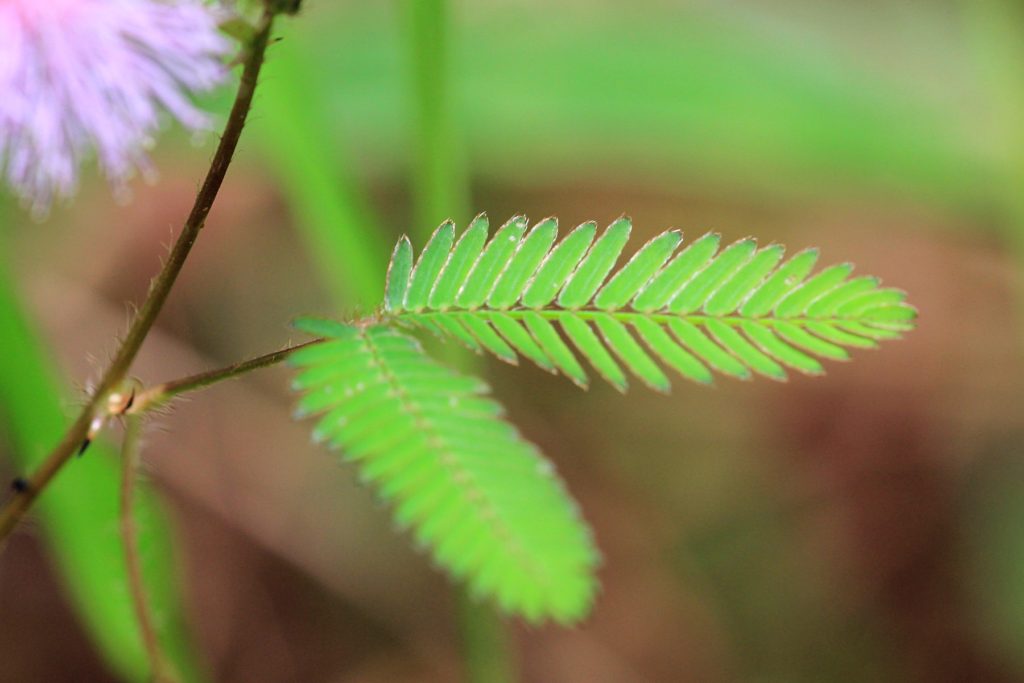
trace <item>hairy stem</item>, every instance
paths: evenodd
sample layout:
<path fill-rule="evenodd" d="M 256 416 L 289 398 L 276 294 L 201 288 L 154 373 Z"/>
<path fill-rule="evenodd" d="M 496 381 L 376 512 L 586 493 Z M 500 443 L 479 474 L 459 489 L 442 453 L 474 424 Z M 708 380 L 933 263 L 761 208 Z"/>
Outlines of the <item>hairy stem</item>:
<path fill-rule="evenodd" d="M 120 490 L 120 513 L 119 524 L 131 601 L 152 673 L 152 679 L 158 683 L 173 683 L 174 679 L 169 671 L 168 660 L 162 651 L 142 574 L 134 509 L 136 482 L 139 472 L 142 424 L 142 417 L 129 416 L 126 421 L 122 452 L 122 472 Z"/>
<path fill-rule="evenodd" d="M 137 394 L 129 407 L 125 412 L 129 415 L 139 414 L 165 405 L 176 396 L 203 388 L 222 381 L 234 378 L 246 373 L 282 362 L 295 351 L 324 341 L 324 339 L 314 339 L 224 367 L 165 382 L 151 387 Z"/>
<path fill-rule="evenodd" d="M 10 499 L 0 512 L 0 547 L 37 497 L 69 459 L 86 444 L 96 420 L 107 415 L 105 403 L 125 378 L 142 344 L 152 327 L 177 279 L 213 205 L 232 159 L 250 109 L 273 23 L 273 12 L 265 11 L 257 32 L 248 48 L 237 93 L 218 147 L 191 211 L 176 242 L 161 271 L 153 281 L 148 296 L 139 310 L 112 361 L 89 400 L 60 442 Z"/>

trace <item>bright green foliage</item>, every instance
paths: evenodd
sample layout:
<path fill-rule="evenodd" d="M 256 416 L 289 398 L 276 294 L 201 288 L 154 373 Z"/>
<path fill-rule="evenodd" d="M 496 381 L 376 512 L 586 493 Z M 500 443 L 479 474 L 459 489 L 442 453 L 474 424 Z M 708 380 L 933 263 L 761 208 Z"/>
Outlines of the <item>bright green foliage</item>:
<path fill-rule="evenodd" d="M 305 319 L 297 327 L 326 340 L 293 354 L 290 362 L 301 369 L 293 384 L 302 394 L 297 413 L 320 416 L 313 437 L 341 450 L 344 459 L 358 463 L 363 480 L 373 485 L 379 495 L 394 506 L 397 524 L 411 528 L 418 541 L 431 549 L 434 559 L 458 578 L 465 580 L 476 595 L 491 598 L 502 608 L 536 622 L 547 618 L 569 623 L 583 617 L 593 599 L 597 556 L 590 534 L 549 462 L 504 419 L 502 407 L 487 396 L 488 388 L 480 379 L 460 375 L 438 364 L 424 354 L 415 340 L 385 325 L 360 326 Z M 492 349 L 487 334 L 476 332 L 484 347 Z M 560 369 L 563 351 L 544 348 L 558 359 Z M 443 319 L 462 324 L 454 315 Z"/>
<path fill-rule="evenodd" d="M 851 277 L 851 264 L 830 266 L 812 275 L 818 251 L 806 249 L 783 263 L 784 248 L 778 244 L 760 248 L 750 237 L 720 249 L 720 237 L 707 234 L 679 251 L 682 234 L 672 229 L 653 238 L 614 274 L 632 227 L 629 218 L 618 218 L 598 237 L 594 223 L 583 223 L 552 249 L 558 224 L 550 218 L 528 231 L 525 218 L 515 217 L 484 246 L 485 218 L 479 217 L 441 264 L 435 242 L 450 223 L 443 225 L 410 271 L 411 256 L 403 237 L 390 267 L 384 318 L 416 324 L 444 337 L 454 337 L 475 351 L 486 350 L 511 363 L 518 352 L 549 371 L 559 371 L 583 387 L 589 381 L 576 355 L 585 359 L 609 382 L 623 391 L 628 385 L 624 369 L 658 391 L 668 391 L 670 382 L 658 363 L 692 380 L 707 384 L 715 372 L 743 379 L 755 373 L 783 381 L 787 367 L 813 376 L 824 372 L 819 359 L 847 360 L 847 348 L 874 348 L 879 340 L 896 338 L 912 328 L 917 311 L 906 303 L 903 291 L 881 288 L 877 277 Z M 410 295 L 429 286 L 418 273 L 436 273 L 429 306 L 422 306 L 425 294 Z M 476 264 L 468 264 L 461 245 L 472 238 Z"/>
<path fill-rule="evenodd" d="M 320 416 L 313 437 L 340 449 L 346 459 L 360 463 L 362 477 L 393 505 L 399 525 L 409 526 L 442 566 L 505 609 L 535 621 L 550 618 L 565 622 L 581 619 L 593 598 L 596 555 L 574 505 L 544 459 L 506 422 L 483 382 L 448 371 L 423 354 L 416 341 L 398 331 L 398 325 L 419 327 L 514 364 L 521 355 L 547 370 L 564 374 L 582 387 L 589 382 L 582 358 L 617 389 L 626 390 L 628 374 L 661 393 L 670 390 L 668 370 L 705 385 L 718 373 L 745 380 L 756 374 L 784 381 L 787 367 L 811 375 L 823 373 L 820 359 L 847 360 L 849 348 L 871 348 L 912 328 L 916 313 L 899 290 L 881 288 L 877 277 L 851 277 L 852 267 L 844 263 L 812 274 L 818 254 L 806 249 L 785 262 L 782 245 L 759 247 L 751 237 L 722 248 L 719 235 L 708 234 L 682 248 L 682 234 L 671 229 L 653 238 L 616 272 L 632 227 L 629 218 L 616 219 L 600 236 L 593 222 L 581 224 L 556 245 L 557 221 L 549 218 L 530 228 L 524 216 L 513 217 L 488 240 L 488 220 L 480 214 L 460 237 L 450 221 L 436 231 L 417 259 L 407 237 L 398 242 L 389 267 L 384 306 L 376 317 L 353 325 L 307 320 L 299 327 L 326 340 L 293 354 L 292 363 L 302 368 L 294 383 L 302 393 L 299 414 Z"/>

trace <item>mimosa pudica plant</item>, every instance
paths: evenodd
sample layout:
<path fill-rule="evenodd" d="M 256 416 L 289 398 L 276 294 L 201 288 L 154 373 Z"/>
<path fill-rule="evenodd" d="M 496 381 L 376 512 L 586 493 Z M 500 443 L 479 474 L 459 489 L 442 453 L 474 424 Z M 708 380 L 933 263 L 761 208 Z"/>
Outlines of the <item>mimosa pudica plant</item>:
<path fill-rule="evenodd" d="M 595 593 L 598 555 L 590 532 L 549 461 L 508 422 L 484 381 L 452 371 L 426 355 L 413 334 L 424 331 L 514 364 L 522 357 L 585 388 L 590 380 L 581 358 L 617 389 L 625 392 L 631 376 L 660 393 L 670 391 L 667 369 L 700 384 L 711 383 L 716 373 L 746 380 L 756 374 L 783 381 L 789 368 L 812 376 L 824 372 L 819 359 L 847 360 L 850 348 L 872 348 L 911 329 L 917 313 L 900 290 L 882 287 L 877 277 L 852 275 L 853 267 L 845 262 L 813 273 L 818 251 L 805 249 L 784 262 L 784 247 L 744 239 L 720 249 L 720 236 L 710 232 L 682 248 L 682 233 L 672 229 L 652 238 L 615 272 L 631 231 L 631 220 L 620 217 L 597 236 L 597 224 L 588 221 L 568 233 L 556 246 L 558 222 L 550 217 L 530 227 L 525 217 L 515 216 L 489 237 L 487 216 L 479 215 L 459 237 L 451 220 L 440 225 L 416 259 L 409 238 L 400 238 L 389 264 L 384 304 L 374 316 L 348 323 L 303 318 L 296 327 L 323 340 L 292 353 L 290 363 L 299 369 L 293 385 L 301 394 L 297 416 L 317 416 L 313 439 L 330 445 L 360 468 L 361 478 L 394 507 L 394 515 L 451 575 L 468 583 L 473 594 L 491 598 L 504 610 L 534 621 L 574 622 L 586 614 Z"/>

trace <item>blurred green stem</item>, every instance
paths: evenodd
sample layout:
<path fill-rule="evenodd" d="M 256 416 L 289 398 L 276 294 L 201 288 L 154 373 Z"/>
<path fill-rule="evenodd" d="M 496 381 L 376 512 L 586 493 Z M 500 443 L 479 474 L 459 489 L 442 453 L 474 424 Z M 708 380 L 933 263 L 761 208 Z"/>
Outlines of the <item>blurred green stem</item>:
<path fill-rule="evenodd" d="M 414 223 L 420 230 L 430 230 L 447 218 L 459 221 L 468 217 L 462 215 L 469 203 L 465 170 L 460 161 L 460 141 L 453 116 L 454 102 L 452 87 L 448 5 L 446 0 L 404 0 L 411 92 L 414 121 L 413 197 Z"/>
<path fill-rule="evenodd" d="M 129 591 L 143 644 L 150 662 L 153 681 L 157 683 L 173 683 L 176 679 L 169 673 L 168 662 L 161 648 L 149 599 L 144 581 L 140 557 L 137 526 L 135 518 L 135 491 L 139 472 L 142 429 L 141 418 L 129 415 L 126 419 L 122 450 L 120 499 L 120 532 L 124 551 Z"/>
<path fill-rule="evenodd" d="M 315 81 L 317 64 L 310 61 L 308 45 L 301 39 L 285 40 L 266 69 L 259 125 L 260 139 L 295 219 L 295 225 L 323 281 L 337 304 L 372 306 L 381 300 L 385 272 L 383 266 L 388 249 L 375 227 L 375 221 L 353 179 L 339 167 L 339 158 L 344 156 L 327 133 L 331 128 L 324 95 L 309 84 Z"/>
<path fill-rule="evenodd" d="M 1002 215 L 999 227 L 1014 250 L 1019 264 L 1024 268 L 1024 12 L 1018 3 L 1007 0 L 965 0 L 961 3 L 969 42 L 982 85 L 990 105 L 987 110 L 993 113 L 992 124 L 1002 133 L 993 137 L 1000 146 L 991 152 L 997 157 L 1002 171 L 1001 184 L 996 193 Z M 1018 297 L 1024 302 L 1024 293 Z"/>
<path fill-rule="evenodd" d="M 436 225 L 448 218 L 460 221 L 468 219 L 468 184 L 464 168 L 460 161 L 459 139 L 453 114 L 455 105 L 452 86 L 450 17 L 447 0 L 404 0 L 406 43 L 408 47 L 410 102 L 414 119 L 413 217 L 424 241 Z M 473 600 L 462 590 L 459 599 L 459 620 L 462 637 L 467 680 L 473 683 L 504 683 L 516 679 L 507 634 L 501 621 L 492 609 Z M 472 361 L 464 353 L 450 360 L 464 367 Z"/>
<path fill-rule="evenodd" d="M 511 683 L 517 679 L 509 650 L 509 636 L 503 623 L 491 607 L 473 598 L 463 589 L 459 594 L 459 616 L 462 635 L 466 680 L 475 683 Z"/>

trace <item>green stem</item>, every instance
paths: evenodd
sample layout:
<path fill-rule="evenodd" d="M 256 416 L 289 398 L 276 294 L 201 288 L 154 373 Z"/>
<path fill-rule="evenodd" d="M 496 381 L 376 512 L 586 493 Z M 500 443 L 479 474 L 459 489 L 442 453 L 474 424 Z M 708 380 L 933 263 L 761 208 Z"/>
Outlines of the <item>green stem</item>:
<path fill-rule="evenodd" d="M 452 218 L 458 221 L 468 217 L 460 215 L 468 205 L 467 179 L 459 155 L 459 140 L 453 115 L 454 103 L 451 74 L 451 45 L 448 6 L 447 0 L 404 0 L 405 8 L 411 96 L 414 120 L 413 199 L 415 225 L 422 231 L 430 231 L 445 219 Z"/>
<path fill-rule="evenodd" d="M 473 598 L 465 591 L 459 591 L 459 621 L 462 634 L 465 672 L 467 681 L 485 683 L 511 683 L 516 680 L 515 668 L 511 658 L 508 634 L 504 624 L 491 606 Z"/>
<path fill-rule="evenodd" d="M 271 366 L 282 362 L 295 351 L 325 341 L 321 339 L 314 339 L 224 367 L 161 383 L 136 394 L 130 405 L 124 412 L 128 415 L 134 415 L 150 411 L 165 405 L 179 395 L 204 388 L 225 380 L 231 379 L 255 370 Z"/>
<path fill-rule="evenodd" d="M 334 128 L 323 93 L 311 85 L 318 77 L 318 64 L 308 55 L 310 40 L 285 40 L 275 52 L 275 58 L 267 66 L 261 98 L 261 116 L 253 125 L 294 218 L 294 222 L 322 281 L 337 304 L 371 306 L 380 301 L 385 273 L 384 264 L 389 247 L 375 228 L 376 222 L 359 189 L 342 162 L 347 154 L 327 132 Z M 291 31 L 300 31 L 300 26 L 292 26 Z"/>
<path fill-rule="evenodd" d="M 449 217 L 459 221 L 467 218 L 468 184 L 464 168 L 459 159 L 459 138 L 453 114 L 454 106 L 451 73 L 451 55 L 450 18 L 447 0 L 405 0 L 403 4 L 408 44 L 411 101 L 415 126 L 413 189 L 415 222 L 424 237 L 438 224 Z M 462 634 L 467 680 L 473 683 L 505 682 L 516 679 L 507 635 L 500 619 L 489 607 L 475 603 L 463 592 L 460 598 L 459 621 Z M 449 361 L 465 368 L 473 360 L 454 348 Z"/>
<path fill-rule="evenodd" d="M 306 347 L 324 342 L 325 338 L 317 338 L 223 367 L 160 383 L 136 393 L 122 414 L 135 415 L 152 411 L 165 405 L 179 395 L 202 389 L 225 380 L 229 380 L 259 369 L 272 366 L 284 361 L 294 352 Z M 735 325 L 745 322 L 753 322 L 769 326 L 778 323 L 801 325 L 818 322 L 837 323 L 861 321 L 855 318 L 791 318 L 781 319 L 759 318 L 745 318 L 734 316 L 680 315 L 574 310 L 513 309 L 498 311 L 476 309 L 470 313 L 506 315 L 514 319 L 521 319 L 527 314 L 537 314 L 546 319 L 555 320 L 570 313 L 584 320 L 593 320 L 601 316 L 611 315 L 628 324 L 639 317 L 663 324 L 673 319 L 682 319 L 697 325 L 701 325 L 712 319 Z M 433 318 L 468 312 L 453 310 L 441 312 L 393 315 L 391 319 L 398 321 L 405 320 L 415 325 Z M 366 319 L 359 322 L 369 322 L 374 319 Z"/>
<path fill-rule="evenodd" d="M 716 316 L 701 314 L 685 314 L 583 309 L 532 309 L 516 308 L 499 310 L 495 309 L 480 308 L 472 310 L 456 309 L 447 309 L 442 311 L 411 313 L 400 313 L 390 316 L 396 320 L 407 320 L 415 323 L 419 320 L 429 321 L 434 318 L 466 314 L 477 314 L 485 317 L 491 315 L 501 315 L 517 320 L 529 315 L 537 315 L 545 319 L 557 321 L 568 315 L 572 315 L 584 321 L 591 321 L 610 316 L 624 323 L 631 324 L 638 319 L 646 319 L 664 325 L 673 320 L 683 320 L 698 326 L 706 324 L 712 320 L 735 326 L 745 323 L 756 323 L 769 326 L 782 323 L 805 325 L 812 323 L 847 324 L 865 322 L 862 317 L 831 316 L 811 317 L 806 316 L 781 318 L 744 316 L 735 314 Z"/>
<path fill-rule="evenodd" d="M 1020 267 L 1024 268 L 1024 196 L 1021 189 L 1024 184 L 1024 80 L 1024 13 L 1019 4 L 1010 0 L 964 0 L 961 5 L 970 54 L 982 85 L 987 87 L 986 111 L 992 113 L 991 125 L 998 132 L 991 137 L 1001 164 L 995 195 L 1000 218 L 996 225 L 1009 245 Z M 1018 325 L 1024 325 L 1024 291 L 1018 291 Z"/>
<path fill-rule="evenodd" d="M 61 441 L 0 511 L 0 545 L 11 532 L 38 496 L 73 455 L 86 445 L 106 414 L 104 403 L 122 382 L 161 310 L 180 273 L 213 205 L 231 162 L 249 112 L 273 23 L 273 14 L 266 11 L 259 29 L 248 49 L 237 93 L 226 125 L 209 170 L 181 232 L 161 271 L 151 285 L 150 292 L 131 325 L 112 361 L 89 400 Z"/>
<path fill-rule="evenodd" d="M 162 650 L 142 573 L 137 527 L 134 514 L 136 484 L 139 472 L 142 429 L 141 418 L 131 415 L 126 421 L 122 452 L 122 469 L 120 491 L 120 521 L 119 525 L 126 566 L 126 572 L 131 600 L 144 647 L 150 662 L 152 678 L 156 683 L 174 683 L 175 679 L 170 672 L 167 659 Z"/>

